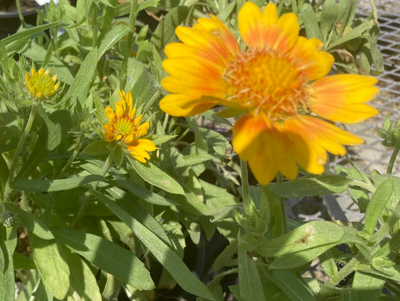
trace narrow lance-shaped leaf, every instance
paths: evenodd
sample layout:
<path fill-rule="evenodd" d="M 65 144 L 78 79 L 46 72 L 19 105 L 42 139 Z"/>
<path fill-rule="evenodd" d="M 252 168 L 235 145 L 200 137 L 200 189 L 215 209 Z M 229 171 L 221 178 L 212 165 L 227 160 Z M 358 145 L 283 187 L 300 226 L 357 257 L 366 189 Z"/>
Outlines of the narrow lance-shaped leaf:
<path fill-rule="evenodd" d="M 257 251 L 265 257 L 278 256 L 286 254 L 294 253 L 326 245 L 340 241 L 344 234 L 342 227 L 332 222 L 322 221 L 312 221 L 293 230 L 286 234 L 272 240 L 263 242 L 257 247 Z"/>
<path fill-rule="evenodd" d="M 365 222 L 365 231 L 370 234 L 373 234 L 378 221 L 380 215 L 381 215 L 382 211 L 385 206 L 393 196 L 394 190 L 394 185 L 393 180 L 390 178 L 383 182 L 378 186 L 369 203 L 366 211 Z"/>
<path fill-rule="evenodd" d="M 69 277 L 70 273 L 68 265 L 62 257 L 54 240 L 52 241 L 43 240 L 33 235 L 32 245 L 33 247 L 33 258 L 42 279 L 46 287 L 56 298 L 60 300 L 64 299 L 68 291 L 70 283 Z"/>
<path fill-rule="evenodd" d="M 160 188 L 165 191 L 174 194 L 178 194 L 185 195 L 184 191 L 180 184 L 174 179 L 156 166 L 152 163 L 148 162 L 145 164 L 138 161 L 130 156 L 127 156 L 130 162 L 136 171 L 144 180 L 153 185 Z"/>
<path fill-rule="evenodd" d="M 240 293 L 241 297 L 245 300 L 251 301 L 256 300 L 261 301 L 265 300 L 264 292 L 262 286 L 259 274 L 255 263 L 252 258 L 248 255 L 246 251 L 239 249 L 238 258 L 239 281 Z"/>
<path fill-rule="evenodd" d="M 212 300 L 214 299 L 211 293 L 203 283 L 193 275 L 180 258 L 162 241 L 152 232 L 138 222 L 128 214 L 115 203 L 99 192 L 93 191 L 92 193 L 100 200 L 115 214 L 127 225 L 168 271 L 184 290 L 196 295 L 202 297 Z"/>
<path fill-rule="evenodd" d="M 105 239 L 95 235 L 76 231 L 64 228 L 55 227 L 50 229 L 56 238 L 56 240 L 65 245 L 73 252 L 79 254 L 101 269 L 113 275 L 120 280 L 140 290 L 151 290 L 155 288 L 153 280 L 151 279 L 149 271 L 145 267 L 143 263 L 133 254 L 129 251 Z"/>
<path fill-rule="evenodd" d="M 9 203 L 5 203 L 4 205 L 6 209 L 16 214 L 16 218 L 30 231 L 37 236 L 45 240 L 50 240 L 54 239 L 54 237 L 47 226 L 43 222 L 22 209 L 21 209 L 13 204 Z"/>
<path fill-rule="evenodd" d="M 28 180 L 24 179 L 18 180 L 11 186 L 15 189 L 27 191 L 46 192 L 51 192 L 67 190 L 73 189 L 92 182 L 101 181 L 107 182 L 107 179 L 101 176 L 97 175 L 87 175 L 89 176 L 77 177 L 73 177 L 68 179 L 48 180 Z"/>

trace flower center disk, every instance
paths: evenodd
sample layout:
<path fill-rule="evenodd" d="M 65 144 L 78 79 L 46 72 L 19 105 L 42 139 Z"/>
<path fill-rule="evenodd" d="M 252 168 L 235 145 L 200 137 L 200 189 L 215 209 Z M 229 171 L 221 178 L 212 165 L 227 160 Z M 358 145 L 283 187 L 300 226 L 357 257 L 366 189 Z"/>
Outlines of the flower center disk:
<path fill-rule="evenodd" d="M 250 109 L 256 109 L 256 113 L 263 112 L 270 118 L 274 120 L 281 120 L 289 117 L 293 117 L 302 110 L 306 108 L 308 96 L 306 86 L 307 79 L 302 73 L 301 69 L 297 68 L 289 57 L 283 56 L 280 52 L 276 52 L 263 49 L 250 49 L 245 52 L 239 53 L 234 61 L 228 65 L 223 77 L 228 87 L 228 94 L 225 98 L 231 101 L 239 102 Z"/>

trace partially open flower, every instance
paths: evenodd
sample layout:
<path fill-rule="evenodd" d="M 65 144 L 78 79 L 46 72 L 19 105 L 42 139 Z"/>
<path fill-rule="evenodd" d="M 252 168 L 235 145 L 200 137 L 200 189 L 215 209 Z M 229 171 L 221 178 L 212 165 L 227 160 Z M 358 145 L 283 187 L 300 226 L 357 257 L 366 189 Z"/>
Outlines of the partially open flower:
<path fill-rule="evenodd" d="M 138 139 L 146 134 L 149 128 L 149 122 L 145 122 L 141 125 L 142 115 L 140 115 L 135 118 L 136 112 L 136 108 L 133 108 L 132 97 L 129 91 L 126 95 L 124 91 L 120 91 L 120 100 L 115 103 L 115 113 L 110 106 L 105 109 L 105 114 L 109 121 L 109 122 L 102 127 L 105 130 L 104 137 L 106 141 L 120 141 L 127 145 L 127 148 L 134 158 L 141 162 L 146 163 L 146 159 L 150 158 L 148 153 L 157 150 L 153 142 L 147 139 Z"/>
<path fill-rule="evenodd" d="M 346 151 L 343 145 L 355 145 L 364 142 L 358 137 L 340 129 L 316 116 L 335 122 L 350 123 L 357 123 L 377 114 L 377 110 L 365 103 L 371 100 L 378 91 L 375 78 L 365 76 L 348 74 L 325 77 L 331 69 L 334 59 L 329 53 L 322 51 L 323 43 L 315 38 L 309 39 L 299 36 L 299 23 L 295 14 L 289 13 L 279 17 L 275 4 L 268 4 L 262 13 L 254 3 L 245 2 L 238 15 L 239 32 L 248 49 L 242 52 L 234 36 L 224 24 L 216 17 L 200 18 L 193 28 L 179 26 L 175 31 L 182 43 L 172 43 L 166 46 L 165 51 L 168 59 L 163 62 L 163 67 L 171 75 L 162 80 L 162 87 L 172 93 L 160 100 L 160 109 L 174 116 L 192 116 L 203 112 L 218 104 L 229 107 L 231 112 L 238 112 L 244 115 L 234 124 L 232 145 L 242 160 L 248 161 L 251 169 L 257 180 L 262 184 L 267 184 L 280 172 L 288 178 L 294 179 L 297 175 L 299 165 L 310 173 L 319 174 L 323 173 L 328 151 L 337 155 L 344 155 Z"/>
<path fill-rule="evenodd" d="M 41 67 L 37 73 L 34 67 L 30 71 L 30 75 L 28 71 L 25 75 L 25 79 L 27 87 L 31 95 L 36 98 L 45 98 L 53 96 L 56 93 L 60 86 L 60 84 L 57 80 L 57 75 L 52 76 L 51 78 L 49 68 L 45 71 Z"/>

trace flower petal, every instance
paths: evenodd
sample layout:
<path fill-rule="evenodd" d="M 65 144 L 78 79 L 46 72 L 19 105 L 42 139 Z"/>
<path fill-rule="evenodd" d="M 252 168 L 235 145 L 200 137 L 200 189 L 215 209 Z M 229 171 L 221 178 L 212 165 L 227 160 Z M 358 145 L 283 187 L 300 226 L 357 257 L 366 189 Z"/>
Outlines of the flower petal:
<path fill-rule="evenodd" d="M 350 124 L 358 123 L 379 113 L 376 109 L 363 103 L 372 100 L 379 90 L 376 86 L 372 86 L 377 83 L 377 79 L 367 76 L 345 74 L 326 77 L 318 80 L 310 86 L 311 99 L 312 103 L 310 107 L 313 112 L 324 118 L 332 121 Z"/>
<path fill-rule="evenodd" d="M 150 155 L 146 152 L 156 151 L 156 148 L 153 142 L 147 139 L 140 139 L 132 142 L 128 147 L 128 151 L 139 161 L 143 163 L 146 163 L 146 159 L 150 159 Z"/>
<path fill-rule="evenodd" d="M 217 99 L 209 97 L 203 97 L 194 95 L 174 94 L 170 94 L 165 97 L 160 101 L 159 105 L 162 110 L 167 113 L 173 116 L 193 116 L 204 112 L 208 110 L 217 104 Z"/>
<path fill-rule="evenodd" d="M 308 39 L 302 37 L 298 37 L 296 43 L 289 53 L 289 55 L 295 63 L 297 67 L 303 69 L 303 74 L 305 74 L 310 81 L 318 79 L 323 77 L 327 75 L 331 69 L 334 61 L 334 59 L 332 55 L 326 52 L 320 51 L 322 49 L 323 43 L 316 38 Z"/>
<path fill-rule="evenodd" d="M 278 23 L 279 18 L 278 13 L 276 6 L 273 3 L 269 3 L 265 8 L 263 12 L 263 17 L 262 15 L 263 22 L 266 26 L 279 24 Z"/>
<path fill-rule="evenodd" d="M 239 155 L 241 159 L 249 162 L 249 165 L 256 179 L 263 185 L 268 184 L 276 175 L 279 170 L 288 178 L 293 179 L 297 176 L 297 168 L 295 160 L 287 151 L 289 142 L 280 131 L 273 122 L 261 114 L 257 115 L 250 113 L 240 118 L 235 124 L 233 130 L 233 136 L 232 143 L 235 150 Z"/>
<path fill-rule="evenodd" d="M 242 7 L 239 12 L 238 17 L 238 23 L 240 34 L 243 40 L 247 46 L 254 48 L 261 46 L 262 42 L 262 32 L 264 28 L 263 17 L 261 12 L 258 6 L 251 2 L 246 2 Z"/>
<path fill-rule="evenodd" d="M 226 94 L 226 85 L 222 77 L 223 70 L 219 70 L 214 66 L 209 64 L 205 60 L 185 57 L 186 58 L 175 58 L 164 60 L 163 65 L 164 69 L 172 76 L 164 78 L 161 83 L 164 88 L 168 91 L 174 93 L 196 94 L 219 97 L 224 97 Z"/>
<path fill-rule="evenodd" d="M 297 16 L 292 13 L 288 13 L 277 19 L 276 5 L 270 3 L 265 9 L 263 15 L 257 5 L 250 2 L 246 2 L 239 12 L 238 19 L 239 29 L 241 36 L 248 47 L 253 48 L 261 47 L 262 48 L 266 47 L 283 52 L 289 51 L 295 43 L 299 32 L 299 26 Z"/>
<path fill-rule="evenodd" d="M 180 26 L 175 31 L 180 40 L 186 45 L 194 48 L 200 53 L 200 57 L 203 57 L 205 60 L 213 62 L 217 64 L 219 68 L 224 69 L 229 61 L 233 59 L 235 53 L 240 50 L 238 45 L 236 50 L 233 54 L 232 50 L 227 47 L 224 40 L 220 37 L 209 32 L 195 28 L 191 28 Z M 180 57 L 186 57 L 184 51 Z M 169 54 L 172 50 L 168 50 Z"/>
<path fill-rule="evenodd" d="M 115 104 L 115 111 L 117 118 L 121 118 L 123 116 L 124 112 L 121 102 L 122 101 L 117 101 Z"/>
<path fill-rule="evenodd" d="M 115 114 L 111 107 L 107 107 L 105 110 L 105 114 L 108 119 L 115 119 Z"/>
<path fill-rule="evenodd" d="M 217 37 L 225 46 L 230 54 L 233 56 L 240 51 L 240 47 L 231 31 L 227 28 L 223 22 L 213 15 L 210 15 L 211 19 L 206 18 L 202 18 L 198 19 L 198 24 L 194 25 L 194 28 L 206 31 Z"/>

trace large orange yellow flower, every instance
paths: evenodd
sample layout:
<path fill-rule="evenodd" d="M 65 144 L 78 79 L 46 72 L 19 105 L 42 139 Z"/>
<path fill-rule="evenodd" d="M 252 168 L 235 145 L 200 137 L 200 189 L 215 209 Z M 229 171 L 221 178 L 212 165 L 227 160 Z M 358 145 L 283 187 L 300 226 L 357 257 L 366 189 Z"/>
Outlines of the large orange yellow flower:
<path fill-rule="evenodd" d="M 193 28 L 177 27 L 176 34 L 183 43 L 173 43 L 166 46 L 165 52 L 168 58 L 163 63 L 163 67 L 171 75 L 163 79 L 162 86 L 171 93 L 160 101 L 160 108 L 173 116 L 190 116 L 201 113 L 216 105 L 223 105 L 243 114 L 233 127 L 233 147 L 242 160 L 248 161 L 253 174 L 261 184 L 267 184 L 280 172 L 289 179 L 296 178 L 298 171 L 298 165 L 314 175 L 323 173 L 328 151 L 338 155 L 344 155 L 346 151 L 343 145 L 355 145 L 364 142 L 359 137 L 342 130 L 323 120 L 319 117 L 335 122 L 350 123 L 359 122 L 377 114 L 377 110 L 365 103 L 371 100 L 378 91 L 374 84 L 378 81 L 370 77 L 358 75 L 335 75 L 325 77 L 331 69 L 334 59 L 329 53 L 321 51 L 323 44 L 317 38 L 309 39 L 299 36 L 299 24 L 295 14 L 289 13 L 279 17 L 275 4 L 268 4 L 262 12 L 254 3 L 246 2 L 238 14 L 238 22 L 241 38 L 247 46 L 246 51 L 241 50 L 234 36 L 222 22 L 213 15 L 210 19 L 201 18 Z"/>
<path fill-rule="evenodd" d="M 115 113 L 111 107 L 106 107 L 105 114 L 109 121 L 109 122 L 102 127 L 105 130 L 104 137 L 106 141 L 120 141 L 126 144 L 127 148 L 134 158 L 141 162 L 146 163 L 146 159 L 150 158 L 148 153 L 157 150 L 153 142 L 147 139 L 138 139 L 146 134 L 149 128 L 149 122 L 145 122 L 141 125 L 142 115 L 140 115 L 135 118 L 136 112 L 136 108 L 133 107 L 132 97 L 129 91 L 126 95 L 124 91 L 120 91 L 120 100 L 115 103 Z"/>

